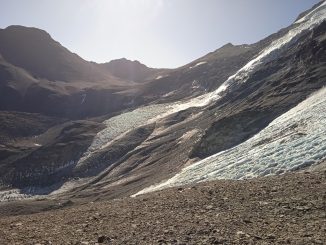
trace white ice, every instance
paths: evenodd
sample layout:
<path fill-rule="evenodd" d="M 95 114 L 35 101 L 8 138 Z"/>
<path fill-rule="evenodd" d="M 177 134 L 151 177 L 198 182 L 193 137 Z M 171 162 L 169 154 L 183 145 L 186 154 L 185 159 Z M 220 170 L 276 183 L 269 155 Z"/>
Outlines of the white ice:
<path fill-rule="evenodd" d="M 235 147 L 211 156 L 185 168 L 179 173 L 172 178 L 160 184 L 148 187 L 135 195 L 137 195 L 170 187 L 205 181 L 219 179 L 243 179 L 269 175 L 279 174 L 304 168 L 320 163 L 326 158 L 326 87 L 319 91 L 295 107 L 279 117 L 272 122 L 264 129 L 256 135 L 245 142 Z"/>
<path fill-rule="evenodd" d="M 200 62 L 191 67 L 189 67 L 189 69 L 193 69 L 194 68 L 202 65 L 207 63 L 207 61 L 204 61 Z"/>
<path fill-rule="evenodd" d="M 163 78 L 163 76 L 161 75 L 157 76 L 155 79 L 157 80 Z"/>

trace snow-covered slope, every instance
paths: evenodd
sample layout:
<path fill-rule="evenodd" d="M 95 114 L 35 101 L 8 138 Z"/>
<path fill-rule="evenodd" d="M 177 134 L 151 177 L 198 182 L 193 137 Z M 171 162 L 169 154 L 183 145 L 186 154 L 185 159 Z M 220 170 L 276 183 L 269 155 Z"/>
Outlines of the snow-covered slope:
<path fill-rule="evenodd" d="M 322 162 L 326 157 L 326 88 L 323 88 L 315 94 L 308 98 L 297 106 L 276 119 L 263 130 L 252 138 L 241 144 L 233 148 L 216 154 L 200 161 L 183 169 L 180 173 L 167 181 L 158 185 L 147 188 L 136 194 L 137 195 L 170 187 L 204 181 L 218 179 L 242 179 L 275 174 L 281 174 L 288 171 L 299 170 Z"/>

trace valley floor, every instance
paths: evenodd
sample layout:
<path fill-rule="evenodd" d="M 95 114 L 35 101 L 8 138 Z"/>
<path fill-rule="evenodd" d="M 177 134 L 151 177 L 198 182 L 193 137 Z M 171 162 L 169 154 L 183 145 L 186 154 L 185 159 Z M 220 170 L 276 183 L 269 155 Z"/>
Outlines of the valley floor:
<path fill-rule="evenodd" d="M 324 169 L 317 172 L 291 173 L 280 176 L 266 177 L 240 181 L 226 180 L 215 181 L 164 190 L 139 196 L 135 198 L 128 198 L 84 204 L 38 213 L 24 215 L 8 216 L 2 215 L 0 219 L 0 244 L 147 244 L 303 244 L 326 244 L 326 173 Z"/>

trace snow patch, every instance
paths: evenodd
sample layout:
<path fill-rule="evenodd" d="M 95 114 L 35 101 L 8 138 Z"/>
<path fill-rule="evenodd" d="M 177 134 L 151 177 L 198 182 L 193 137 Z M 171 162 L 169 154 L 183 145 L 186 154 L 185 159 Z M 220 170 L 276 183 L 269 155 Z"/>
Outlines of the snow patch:
<path fill-rule="evenodd" d="M 155 78 L 157 80 L 163 78 L 165 76 L 160 75 Z"/>
<path fill-rule="evenodd" d="M 174 92 L 176 91 L 172 91 L 168 93 L 167 93 L 161 96 L 165 98 L 166 97 L 168 97 L 176 93 Z"/>
<path fill-rule="evenodd" d="M 202 65 L 207 63 L 207 61 L 203 61 L 201 62 L 200 62 L 196 64 L 193 66 L 189 67 L 189 69 L 193 69 L 194 68 Z"/>

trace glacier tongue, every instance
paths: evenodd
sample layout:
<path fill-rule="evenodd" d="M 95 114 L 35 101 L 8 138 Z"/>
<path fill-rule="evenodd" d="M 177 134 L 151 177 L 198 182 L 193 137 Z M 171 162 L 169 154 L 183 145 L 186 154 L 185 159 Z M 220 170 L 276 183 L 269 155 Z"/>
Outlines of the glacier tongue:
<path fill-rule="evenodd" d="M 185 168 L 181 172 L 165 182 L 155 186 L 151 186 L 143 190 L 136 194 L 137 195 L 170 187 L 210 180 L 221 179 L 242 179 L 283 173 L 289 171 L 297 170 L 317 164 L 326 158 L 326 87 L 322 89 L 305 100 L 295 107 L 273 121 L 263 130 L 245 142 L 235 147 L 211 156 Z"/>

